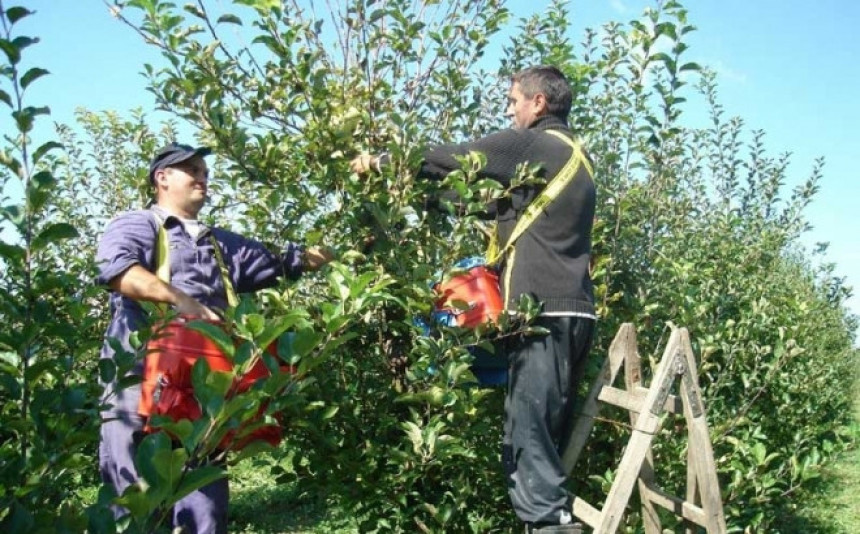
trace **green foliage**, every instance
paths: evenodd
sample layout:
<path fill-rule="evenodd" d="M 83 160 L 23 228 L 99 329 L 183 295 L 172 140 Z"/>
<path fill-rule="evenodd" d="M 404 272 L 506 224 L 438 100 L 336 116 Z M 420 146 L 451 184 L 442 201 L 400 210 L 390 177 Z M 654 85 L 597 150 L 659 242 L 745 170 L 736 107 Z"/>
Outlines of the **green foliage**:
<path fill-rule="evenodd" d="M 0 434 L 0 528 L 9 532 L 61 530 L 81 531 L 87 522 L 74 490 L 91 481 L 94 444 L 98 435 L 98 397 L 95 380 L 80 378 L 93 375 L 80 364 L 98 346 L 85 336 L 78 336 L 96 321 L 89 308 L 86 290 L 69 289 L 81 287 L 75 272 L 56 268 L 63 264 L 59 252 L 64 242 L 77 236 L 76 228 L 58 216 L 55 200 L 61 188 L 49 164 L 59 144 L 51 140 L 35 147 L 29 135 L 36 119 L 49 112 L 47 107 L 26 106 L 27 90 L 48 72 L 38 67 L 25 69 L 26 48 L 37 43 L 38 39 L 17 34 L 17 23 L 32 13 L 23 7 L 6 8 L 0 1 L 0 46 L 4 53 L 0 99 L 6 112 L 13 120 L 0 151 L 0 189 L 2 197 L 0 216 L 3 238 L 0 254 L 0 363 L 0 410 L 3 422 Z"/>
<path fill-rule="evenodd" d="M 507 75 L 531 63 L 559 64 L 576 86 L 572 123 L 594 158 L 601 201 L 594 236 L 594 275 L 602 324 L 596 352 L 602 352 L 619 324 L 629 320 L 643 327 L 643 339 L 658 353 L 663 323 L 690 326 L 702 357 L 701 370 L 730 520 L 734 526 L 767 528 L 771 514 L 840 444 L 845 402 L 839 395 L 849 385 L 850 333 L 857 323 L 844 315 L 843 283 L 800 259 L 792 250 L 805 224 L 800 214 L 819 186 L 820 168 L 785 200 L 782 195 L 789 158 L 766 156 L 761 132 L 745 143 L 740 119 L 724 119 L 713 75 L 687 59 L 685 36 L 694 30 L 683 5 L 662 1 L 629 24 L 609 23 L 599 33 L 589 29 L 580 48 L 571 45 L 566 4 L 555 1 L 546 12 L 522 21 L 494 76 L 476 68 L 488 42 L 509 17 L 503 6 L 494 2 L 343 2 L 322 16 L 301 4 L 240 1 L 232 12 L 214 13 L 202 2 L 183 11 L 156 0 L 128 3 L 123 18 L 163 51 L 165 67 L 147 66 L 152 90 L 162 106 L 195 123 L 226 158 L 245 226 L 270 238 L 297 237 L 341 246 L 349 262 L 331 271 L 327 283 L 309 282 L 291 294 L 291 305 L 318 308 L 317 331 L 346 323 L 349 335 L 304 390 L 313 409 L 299 418 L 284 450 L 296 459 L 281 479 L 326 491 L 361 518 L 361 531 L 482 531 L 510 527 L 492 436 L 500 435 L 498 393 L 465 387 L 471 358 L 463 347 L 477 341 L 462 331 L 425 339 L 412 324 L 412 317 L 427 315 L 432 299 L 427 286 L 441 267 L 481 249 L 474 212 L 485 196 L 505 193 L 475 181 L 472 161 L 441 185 L 415 182 L 412 171 L 424 143 L 464 139 L 500 125 L 498 113 Z M 346 168 L 347 159 L 364 149 L 389 151 L 394 165 L 380 176 L 359 182 Z M 591 444 L 588 471 L 609 475 L 625 441 L 612 430 Z M 712 126 L 692 129 L 681 123 L 687 97 L 703 98 L 711 108 Z M 454 219 L 426 209 L 442 188 L 457 191 L 466 201 Z M 359 279 L 386 279 L 377 301 L 358 313 L 346 304 L 363 293 Z M 599 500 L 599 489 L 577 478 L 576 491 Z"/>

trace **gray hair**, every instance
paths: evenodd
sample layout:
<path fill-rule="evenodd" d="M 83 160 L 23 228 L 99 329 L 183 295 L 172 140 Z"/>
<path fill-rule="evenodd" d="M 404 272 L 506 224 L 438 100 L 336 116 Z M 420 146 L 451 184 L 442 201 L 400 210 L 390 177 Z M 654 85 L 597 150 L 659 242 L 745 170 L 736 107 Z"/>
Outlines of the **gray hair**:
<path fill-rule="evenodd" d="M 572 106 L 572 92 L 569 84 L 563 73 L 555 66 L 542 66 L 529 67 L 511 76 L 511 83 L 518 83 L 524 96 L 529 99 L 540 93 L 545 95 L 548 112 L 566 122 Z"/>

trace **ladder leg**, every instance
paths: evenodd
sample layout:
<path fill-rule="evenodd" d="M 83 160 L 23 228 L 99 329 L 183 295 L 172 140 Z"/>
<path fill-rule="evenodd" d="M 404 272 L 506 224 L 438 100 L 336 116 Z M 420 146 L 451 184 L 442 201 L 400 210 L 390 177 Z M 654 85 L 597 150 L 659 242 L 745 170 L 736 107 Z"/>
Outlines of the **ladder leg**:
<path fill-rule="evenodd" d="M 593 384 L 573 427 L 567 448 L 562 456 L 562 463 L 566 473 L 571 474 L 592 430 L 594 423 L 594 419 L 599 413 L 598 397 L 604 385 L 612 385 L 624 362 L 628 353 L 636 351 L 636 344 L 635 329 L 632 324 L 626 323 L 621 326 L 610 347 L 607 360 L 603 364 L 600 374 Z"/>
<path fill-rule="evenodd" d="M 634 484 L 638 481 L 640 472 L 655 435 L 663 424 L 661 416 L 668 392 L 674 380 L 673 372 L 678 343 L 678 332 L 673 332 L 646 398 L 639 416 L 634 427 L 633 434 L 626 448 L 617 472 L 616 477 L 603 508 L 601 523 L 595 531 L 599 534 L 614 534 L 619 526 L 626 506 L 631 496 Z"/>
<path fill-rule="evenodd" d="M 702 399 L 702 393 L 697 381 L 697 368 L 687 329 L 683 327 L 680 331 L 681 339 L 681 346 L 685 360 L 686 368 L 682 381 L 682 399 L 689 432 L 689 446 L 693 453 L 692 463 L 698 482 L 697 487 L 701 500 L 701 505 L 706 517 L 706 529 L 709 534 L 726 534 L 727 528 L 722 503 L 711 441 Z"/>
<path fill-rule="evenodd" d="M 641 510 L 645 534 L 662 534 L 662 525 L 656 507 L 647 497 L 648 493 L 645 489 L 646 484 L 653 485 L 655 481 L 653 455 L 649 448 L 640 472 L 638 484 L 641 501 Z M 628 391 L 633 391 L 642 386 L 641 359 L 637 350 L 626 352 L 624 365 L 625 373 L 625 386 Z M 635 424 L 639 416 L 639 412 L 630 410 L 630 424 Z"/>

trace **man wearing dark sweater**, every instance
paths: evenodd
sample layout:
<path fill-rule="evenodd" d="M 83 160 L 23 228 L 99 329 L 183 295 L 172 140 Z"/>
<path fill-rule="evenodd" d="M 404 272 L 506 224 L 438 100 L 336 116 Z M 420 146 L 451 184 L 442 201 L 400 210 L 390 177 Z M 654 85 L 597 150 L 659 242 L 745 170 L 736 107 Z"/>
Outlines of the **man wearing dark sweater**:
<path fill-rule="evenodd" d="M 464 156 L 473 151 L 484 153 L 487 164 L 479 173 L 508 187 L 517 176 L 518 166 L 536 166 L 544 183 L 517 186 L 509 195 L 490 204 L 487 211 L 498 222 L 498 241 L 504 251 L 501 261 L 502 296 L 508 309 L 515 309 L 518 298 L 528 294 L 541 304 L 541 313 L 534 324 L 549 330 L 547 335 L 522 337 L 503 346 L 509 361 L 509 381 L 505 408 L 506 414 L 503 453 L 512 507 L 530 532 L 579 533 L 579 526 L 572 523 L 571 498 L 564 487 L 567 477 L 561 462 L 573 423 L 573 402 L 582 377 L 596 321 L 592 285 L 589 272 L 595 193 L 590 162 L 575 142 L 567 125 L 572 99 L 571 89 L 563 74 L 553 66 L 537 66 L 512 75 L 507 112 L 514 127 L 471 142 L 428 147 L 418 176 L 438 180 L 461 166 L 453 156 Z M 528 206 L 566 166 L 573 170 L 573 175 L 509 248 L 505 247 Z M 386 166 L 387 157 L 362 154 L 350 162 L 352 171 L 363 173 Z"/>

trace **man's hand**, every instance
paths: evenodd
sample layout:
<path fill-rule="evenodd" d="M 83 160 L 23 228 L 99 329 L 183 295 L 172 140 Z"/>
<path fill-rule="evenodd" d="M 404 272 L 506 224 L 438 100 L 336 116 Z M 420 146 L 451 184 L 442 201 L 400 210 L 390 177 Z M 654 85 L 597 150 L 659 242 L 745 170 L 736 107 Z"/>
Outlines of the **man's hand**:
<path fill-rule="evenodd" d="M 180 314 L 212 321 L 220 321 L 222 318 L 208 307 L 202 304 L 195 299 L 177 290 L 176 301 L 174 305 L 176 310 Z"/>
<path fill-rule="evenodd" d="M 350 163 L 350 170 L 359 174 L 364 174 L 369 172 L 372 170 L 379 170 L 379 158 L 380 157 L 365 153 L 354 158 Z"/>
<path fill-rule="evenodd" d="M 326 247 L 320 247 L 314 246 L 306 249 L 303 254 L 302 263 L 304 269 L 311 271 L 316 271 L 328 263 L 335 259 L 334 251 Z"/>

